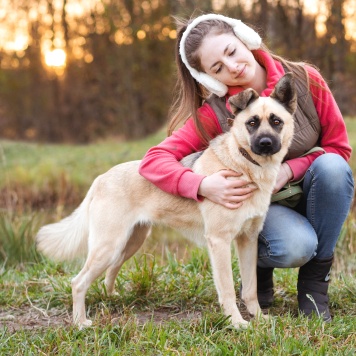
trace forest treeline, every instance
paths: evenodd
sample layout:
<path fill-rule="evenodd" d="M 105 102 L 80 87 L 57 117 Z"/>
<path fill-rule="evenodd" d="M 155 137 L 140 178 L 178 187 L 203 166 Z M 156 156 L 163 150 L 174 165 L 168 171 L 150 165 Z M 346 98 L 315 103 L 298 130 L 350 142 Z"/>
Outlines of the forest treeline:
<path fill-rule="evenodd" d="M 213 11 L 240 19 L 256 28 L 268 46 L 276 53 L 294 60 L 303 60 L 317 65 L 327 80 L 344 115 L 355 115 L 356 99 L 356 67 L 355 44 L 350 37 L 345 36 L 345 0 L 328 0 L 322 1 L 327 8 L 326 32 L 322 34 L 316 32 L 316 16 L 308 13 L 300 0 L 251 0 L 249 7 L 245 6 L 246 1 L 134 0 L 105 0 L 96 2 L 82 14 L 70 13 L 70 0 L 63 0 L 60 9 L 54 0 L 20 1 L 8 0 L 15 10 L 28 15 L 28 47 L 22 51 L 0 51 L 0 136 L 4 138 L 54 142 L 70 142 L 83 143 L 109 136 L 119 136 L 130 139 L 142 137 L 166 125 L 168 109 L 174 97 L 175 71 L 174 57 L 175 27 L 174 16 L 187 18 L 191 16 Z M 67 56 L 66 67 L 60 71 L 45 64 L 41 47 L 44 40 L 53 42 L 54 48 L 59 33 Z M 41 6 L 42 12 L 33 17 L 33 5 Z M 8 20 L 4 16 L 1 26 Z"/>

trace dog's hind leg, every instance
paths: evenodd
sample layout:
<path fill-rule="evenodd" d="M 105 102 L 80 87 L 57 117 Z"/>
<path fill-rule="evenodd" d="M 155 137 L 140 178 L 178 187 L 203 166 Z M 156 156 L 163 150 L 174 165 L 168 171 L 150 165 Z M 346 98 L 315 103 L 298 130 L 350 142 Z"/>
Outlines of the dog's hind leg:
<path fill-rule="evenodd" d="M 243 300 L 250 315 L 253 316 L 262 315 L 261 309 L 258 302 L 257 295 L 257 275 L 256 273 L 257 265 L 258 233 L 248 236 L 244 233 L 236 238 L 238 255 L 242 285 L 243 286 L 241 299 Z"/>
<path fill-rule="evenodd" d="M 87 259 L 84 266 L 77 276 L 72 281 L 73 312 L 73 318 L 74 324 L 78 325 L 80 329 L 81 327 L 91 326 L 92 322 L 86 318 L 85 301 L 85 296 L 88 289 L 93 282 L 97 278 L 110 266 L 112 253 L 112 246 L 106 244 L 99 247 L 97 246 L 90 249 Z"/>
<path fill-rule="evenodd" d="M 104 271 L 108 270 L 105 281 L 106 285 L 109 292 L 113 289 L 116 275 L 118 271 L 124 262 L 135 253 L 142 244 L 149 233 L 150 226 L 144 225 L 135 225 L 133 229 L 125 228 L 129 225 L 128 221 L 124 222 L 122 220 L 116 224 L 109 224 L 100 226 L 101 230 L 94 233 L 94 227 L 89 235 L 89 251 L 87 259 L 83 268 L 77 276 L 72 281 L 73 309 L 73 317 L 74 323 L 80 327 L 90 326 L 92 322 L 86 318 L 85 301 L 85 296 L 87 291 L 90 286 Z"/>
<path fill-rule="evenodd" d="M 80 327 L 91 326 L 91 321 L 86 318 L 85 301 L 86 292 L 92 283 L 109 268 L 112 264 L 121 259 L 122 252 L 130 235 L 130 230 L 131 222 L 128 216 L 126 219 L 115 216 L 113 211 L 109 211 L 99 204 L 103 202 L 107 203 L 108 200 L 97 201 L 93 200 L 91 208 L 93 213 L 90 217 L 88 244 L 88 255 L 85 263 L 82 269 L 79 273 L 72 281 L 73 313 L 73 322 Z"/>
<path fill-rule="evenodd" d="M 215 234 L 206 234 L 207 243 L 211 261 L 215 285 L 218 293 L 220 305 L 221 305 L 226 316 L 231 316 L 231 322 L 236 329 L 249 323 L 241 316 L 236 303 L 236 296 L 233 279 L 231 259 L 231 243 L 234 238 L 228 238 L 229 234 L 224 234 L 220 231 Z"/>
<path fill-rule="evenodd" d="M 133 229 L 130 237 L 125 246 L 123 251 L 120 253 L 121 257 L 107 269 L 106 273 L 105 282 L 106 290 L 109 295 L 114 292 L 114 286 L 116 277 L 122 265 L 126 261 L 135 254 L 142 245 L 150 233 L 151 229 L 150 225 L 137 224 Z"/>

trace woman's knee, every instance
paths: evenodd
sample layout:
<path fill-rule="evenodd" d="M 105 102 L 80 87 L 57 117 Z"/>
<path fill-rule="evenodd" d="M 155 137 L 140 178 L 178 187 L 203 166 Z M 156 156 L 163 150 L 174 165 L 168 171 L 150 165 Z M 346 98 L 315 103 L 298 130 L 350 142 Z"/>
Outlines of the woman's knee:
<path fill-rule="evenodd" d="M 259 252 L 258 250 L 259 260 L 258 262 L 260 267 L 277 267 L 284 268 L 301 266 L 310 260 L 315 255 L 318 243 L 318 239 L 316 234 L 310 223 L 305 217 L 290 209 L 273 204 L 270 209 L 264 228 L 259 237 Z"/>
<path fill-rule="evenodd" d="M 308 234 L 302 236 L 299 234 L 295 236 L 295 240 L 291 243 L 285 245 L 284 253 L 280 256 L 285 262 L 285 267 L 299 267 L 303 265 L 313 258 L 316 254 L 318 244 L 318 240 L 316 234 L 312 234 L 308 233 Z"/>
<path fill-rule="evenodd" d="M 345 207 L 349 207 L 354 195 L 354 182 L 352 170 L 346 161 L 339 155 L 333 153 L 329 153 L 320 156 L 314 161 L 306 173 L 303 185 L 304 192 L 310 200 L 314 200 L 316 204 L 321 204 L 326 208 L 334 205 L 335 204 L 341 204 Z"/>
<path fill-rule="evenodd" d="M 283 251 L 279 251 L 279 253 L 259 256 L 258 261 L 258 266 L 264 268 L 272 267 L 275 268 L 290 268 L 301 267 L 313 258 L 316 254 L 316 250 L 317 244 L 310 243 L 312 244 L 301 245 L 292 249 L 287 248 Z"/>
<path fill-rule="evenodd" d="M 308 170 L 314 178 L 323 181 L 325 180 L 328 184 L 334 187 L 345 186 L 345 183 L 349 182 L 349 185 L 353 187 L 353 176 L 352 171 L 349 165 L 340 155 L 332 153 L 327 153 L 320 156 L 313 162 L 311 166 Z M 332 182 L 332 184 L 329 183 Z"/>

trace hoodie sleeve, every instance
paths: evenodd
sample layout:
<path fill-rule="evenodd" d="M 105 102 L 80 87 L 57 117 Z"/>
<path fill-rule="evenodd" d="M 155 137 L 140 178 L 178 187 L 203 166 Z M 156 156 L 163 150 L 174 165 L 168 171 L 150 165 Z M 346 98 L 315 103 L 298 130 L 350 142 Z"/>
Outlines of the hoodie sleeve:
<path fill-rule="evenodd" d="M 186 156 L 192 153 L 205 149 L 206 147 L 199 136 L 192 118 L 190 118 L 183 126 L 162 142 L 148 151 L 141 162 L 139 169 L 140 174 L 159 188 L 168 193 L 200 201 L 202 198 L 198 196 L 198 191 L 201 181 L 206 177 L 195 173 L 189 168 L 183 166 L 179 161 Z M 209 105 L 205 104 L 199 109 L 203 124 L 209 134 L 214 137 L 221 133 L 221 130 L 214 112 Z"/>
<path fill-rule="evenodd" d="M 341 113 L 333 96 L 325 81 L 317 70 L 309 66 L 305 66 L 310 76 L 317 84 L 317 85 L 311 83 L 310 88 L 313 97 L 313 101 L 320 120 L 321 128 L 321 135 L 320 146 L 328 153 L 334 153 L 338 154 L 348 161 L 351 155 L 352 150 L 349 142 L 345 123 Z M 286 161 L 292 170 L 294 175 L 293 180 L 296 181 L 301 179 L 315 159 L 322 154 L 318 152 L 299 158 L 297 158 Z"/>

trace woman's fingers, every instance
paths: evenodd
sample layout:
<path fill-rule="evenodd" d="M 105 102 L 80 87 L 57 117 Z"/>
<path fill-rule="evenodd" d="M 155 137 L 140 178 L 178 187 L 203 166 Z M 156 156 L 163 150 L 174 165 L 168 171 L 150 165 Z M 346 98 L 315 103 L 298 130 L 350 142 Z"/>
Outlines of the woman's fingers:
<path fill-rule="evenodd" d="M 227 170 L 222 170 L 204 178 L 202 181 L 197 194 L 199 194 L 214 202 L 231 209 L 236 209 L 240 207 L 244 200 L 248 199 L 256 188 L 252 183 L 240 178 L 241 174 L 239 173 Z"/>

